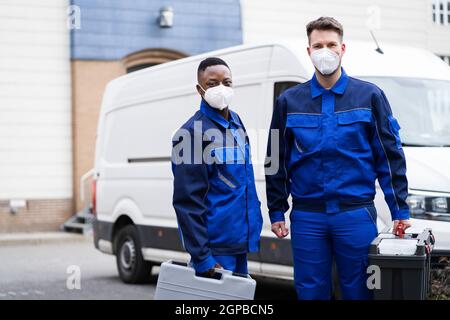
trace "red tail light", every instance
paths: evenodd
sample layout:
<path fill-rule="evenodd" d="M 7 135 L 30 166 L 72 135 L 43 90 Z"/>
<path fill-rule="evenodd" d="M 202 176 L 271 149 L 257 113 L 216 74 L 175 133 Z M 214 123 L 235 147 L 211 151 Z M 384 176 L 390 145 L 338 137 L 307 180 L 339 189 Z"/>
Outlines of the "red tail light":
<path fill-rule="evenodd" d="M 96 179 L 92 180 L 92 199 L 91 197 L 92 213 L 95 214 L 96 214 Z"/>

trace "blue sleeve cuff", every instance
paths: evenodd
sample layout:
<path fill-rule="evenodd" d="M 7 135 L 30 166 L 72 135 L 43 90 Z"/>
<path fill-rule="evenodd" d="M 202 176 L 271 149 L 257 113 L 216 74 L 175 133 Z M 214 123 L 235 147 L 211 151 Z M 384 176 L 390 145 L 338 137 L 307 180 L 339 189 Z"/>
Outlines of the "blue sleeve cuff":
<path fill-rule="evenodd" d="M 276 212 L 272 212 L 269 214 L 270 220 L 272 224 L 276 222 L 283 222 L 285 221 L 285 217 L 283 212 L 281 211 L 274 211 Z"/>
<path fill-rule="evenodd" d="M 410 213 L 409 209 L 402 209 L 391 213 L 392 215 L 392 219 L 393 221 L 398 220 L 406 220 L 410 219 Z"/>
<path fill-rule="evenodd" d="M 213 268 L 216 263 L 215 259 L 211 255 L 206 258 L 206 259 L 199 263 L 193 263 L 193 266 L 196 272 L 201 273 L 205 272 L 208 270 Z"/>

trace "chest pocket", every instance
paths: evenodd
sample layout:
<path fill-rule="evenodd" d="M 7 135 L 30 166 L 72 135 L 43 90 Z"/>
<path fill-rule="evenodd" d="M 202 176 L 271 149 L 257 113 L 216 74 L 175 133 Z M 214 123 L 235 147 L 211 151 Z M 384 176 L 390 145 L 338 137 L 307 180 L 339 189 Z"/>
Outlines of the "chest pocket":
<path fill-rule="evenodd" d="M 234 189 L 240 185 L 245 181 L 245 156 L 243 151 L 238 147 L 220 147 L 213 149 L 212 155 L 213 155 L 217 172 L 217 182 L 221 188 L 225 187 L 225 189 L 229 188 Z"/>
<path fill-rule="evenodd" d="M 218 147 L 213 150 L 213 156 L 215 160 L 216 164 L 235 164 L 235 163 L 239 164 L 244 164 L 245 162 L 245 157 L 243 151 L 238 147 Z"/>
<path fill-rule="evenodd" d="M 318 146 L 321 140 L 320 119 L 321 121 L 320 115 L 312 114 L 288 114 L 287 117 L 286 127 L 290 129 L 294 135 L 295 139 L 294 143 L 299 152 L 308 151 Z"/>
<path fill-rule="evenodd" d="M 370 148 L 369 139 L 369 131 L 372 119 L 372 111 L 369 109 L 356 109 L 353 110 L 337 113 L 337 121 L 338 125 L 337 136 L 337 145 L 343 149 L 358 150 L 366 150 Z"/>

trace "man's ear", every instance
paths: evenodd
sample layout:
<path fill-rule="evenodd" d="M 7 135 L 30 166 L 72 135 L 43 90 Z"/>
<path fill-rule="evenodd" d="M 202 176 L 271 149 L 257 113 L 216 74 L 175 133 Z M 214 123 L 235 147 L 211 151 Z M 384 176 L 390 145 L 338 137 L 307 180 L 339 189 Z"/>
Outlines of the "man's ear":
<path fill-rule="evenodd" d="M 202 98 L 204 95 L 204 93 L 201 87 L 197 84 L 196 87 L 197 91 Z"/>
<path fill-rule="evenodd" d="M 346 47 L 345 43 L 342 43 L 341 48 L 342 56 L 346 51 Z"/>
<path fill-rule="evenodd" d="M 307 52 L 310 57 L 311 55 L 311 49 L 309 46 L 305 49 L 307 49 Z"/>

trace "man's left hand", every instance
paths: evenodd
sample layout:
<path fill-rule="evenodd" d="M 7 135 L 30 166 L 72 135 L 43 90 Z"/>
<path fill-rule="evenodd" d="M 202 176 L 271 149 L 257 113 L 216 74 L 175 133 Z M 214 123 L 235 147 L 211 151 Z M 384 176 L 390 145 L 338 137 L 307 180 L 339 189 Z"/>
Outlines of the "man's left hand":
<path fill-rule="evenodd" d="M 410 220 L 408 219 L 406 220 L 396 220 L 394 221 L 393 232 L 395 234 L 397 229 L 400 224 L 403 230 L 404 231 L 412 225 Z"/>

